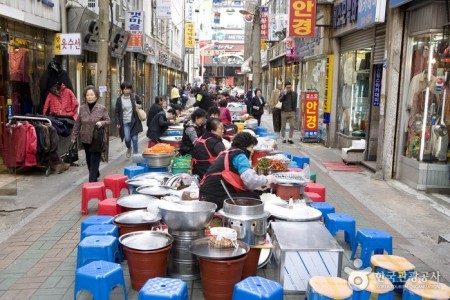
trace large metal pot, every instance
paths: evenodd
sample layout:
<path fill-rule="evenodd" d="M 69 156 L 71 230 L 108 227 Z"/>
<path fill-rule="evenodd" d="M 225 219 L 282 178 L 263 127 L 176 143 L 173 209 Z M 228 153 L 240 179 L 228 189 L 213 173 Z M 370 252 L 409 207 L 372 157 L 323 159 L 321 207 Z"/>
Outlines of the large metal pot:
<path fill-rule="evenodd" d="M 159 208 L 162 220 L 168 226 L 169 230 L 180 231 L 197 231 L 206 228 L 210 223 L 218 206 L 213 203 L 201 201 L 181 201 L 177 203 L 169 203 L 169 202 L 160 204 Z"/>
<path fill-rule="evenodd" d="M 123 211 L 128 211 L 142 209 L 146 209 L 150 203 L 154 201 L 158 201 L 159 200 L 155 197 L 146 195 L 135 194 L 131 195 L 123 196 L 117 199 L 117 205 L 118 205 L 123 208 Z"/>
<path fill-rule="evenodd" d="M 172 160 L 174 153 L 169 153 L 171 154 L 143 154 L 143 157 L 146 158 L 148 167 L 155 168 L 164 167 L 168 167 L 170 164 Z"/>
<path fill-rule="evenodd" d="M 258 199 L 248 198 L 243 197 L 241 198 L 233 198 L 233 200 L 227 198 L 224 202 L 223 209 L 224 213 L 232 215 L 247 216 L 261 216 L 264 212 L 264 202 Z"/>
<path fill-rule="evenodd" d="M 122 213 L 116 216 L 113 220 L 113 224 L 117 226 L 119 231 L 119 236 L 123 235 L 130 232 L 146 230 L 151 230 L 155 226 L 160 226 L 160 216 L 153 220 L 147 220 L 144 218 L 144 214 L 147 213 L 147 210 L 134 210 L 128 212 Z"/>

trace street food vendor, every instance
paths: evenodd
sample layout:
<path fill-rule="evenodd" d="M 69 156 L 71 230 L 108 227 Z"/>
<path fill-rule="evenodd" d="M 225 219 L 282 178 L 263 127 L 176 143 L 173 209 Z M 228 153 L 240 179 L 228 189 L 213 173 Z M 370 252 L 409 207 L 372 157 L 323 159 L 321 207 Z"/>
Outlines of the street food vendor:
<path fill-rule="evenodd" d="M 180 151 L 181 155 L 191 154 L 191 152 L 194 148 L 194 144 L 197 140 L 199 138 L 203 135 L 204 131 L 204 125 L 207 115 L 206 111 L 202 109 L 196 109 L 191 116 L 191 120 L 185 123 L 184 128 L 183 134 L 181 142 Z"/>
<path fill-rule="evenodd" d="M 223 151 L 211 165 L 207 171 L 200 185 L 200 199 L 204 201 L 212 202 L 217 204 L 217 211 L 223 207 L 223 200 L 229 198 L 221 183 L 221 179 L 233 198 L 250 197 L 248 198 L 260 199 L 259 194 L 253 190 L 276 183 L 276 178 L 272 175 L 258 175 L 250 164 L 250 157 L 253 152 L 253 148 L 258 142 L 256 138 L 249 133 L 245 132 L 240 132 L 233 138 L 232 146 L 229 150 Z"/>

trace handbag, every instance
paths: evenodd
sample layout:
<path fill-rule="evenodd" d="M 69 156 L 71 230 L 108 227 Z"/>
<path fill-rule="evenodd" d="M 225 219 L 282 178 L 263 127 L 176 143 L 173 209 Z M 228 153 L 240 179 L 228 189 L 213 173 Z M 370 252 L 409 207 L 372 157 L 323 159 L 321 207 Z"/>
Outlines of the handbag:
<path fill-rule="evenodd" d="M 278 102 L 275 106 L 275 108 L 280 109 L 282 108 L 282 102 Z"/>
<path fill-rule="evenodd" d="M 140 108 L 136 107 L 136 113 L 138 117 L 141 122 L 146 120 L 146 114 L 144 110 Z"/>
<path fill-rule="evenodd" d="M 64 154 L 63 154 L 62 158 L 64 162 L 64 163 L 68 163 L 70 164 L 75 162 L 79 160 L 78 154 L 78 150 L 76 144 L 77 143 L 71 143 L 71 145 L 69 145 L 69 147 L 66 153 Z"/>
<path fill-rule="evenodd" d="M 93 132 L 93 136 L 92 141 L 90 145 L 90 152 L 103 152 L 105 146 L 104 135 L 104 127 L 97 128 L 99 127 L 95 126 Z"/>

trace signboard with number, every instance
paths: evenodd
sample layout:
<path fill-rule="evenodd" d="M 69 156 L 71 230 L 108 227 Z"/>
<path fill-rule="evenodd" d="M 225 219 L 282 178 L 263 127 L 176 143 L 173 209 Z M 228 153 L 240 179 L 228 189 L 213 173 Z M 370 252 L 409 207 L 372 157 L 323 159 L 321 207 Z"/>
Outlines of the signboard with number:
<path fill-rule="evenodd" d="M 314 37 L 315 33 L 316 13 L 316 0 L 290 0 L 289 7 L 289 12 L 288 37 Z"/>
<path fill-rule="evenodd" d="M 269 24 L 269 8 L 267 7 L 260 7 L 260 13 L 261 35 L 261 40 L 268 40 L 269 38 L 269 29 L 270 31 Z"/>
<path fill-rule="evenodd" d="M 57 55 L 81 55 L 81 34 L 79 33 L 73 33 L 67 34 L 57 33 L 55 34 L 54 43 L 54 54 Z"/>
<path fill-rule="evenodd" d="M 195 46 L 195 34 L 194 23 L 185 23 L 185 48 L 192 48 L 192 50 Z"/>
<path fill-rule="evenodd" d="M 385 20 L 386 0 L 358 0 L 358 5 L 357 28 L 363 28 L 374 25 L 378 23 L 383 23 Z"/>
<path fill-rule="evenodd" d="M 127 47 L 127 51 L 136 52 L 142 52 L 144 44 L 144 11 L 127 11 L 126 15 L 125 24 L 125 30 L 131 34 Z"/>
<path fill-rule="evenodd" d="M 303 138 L 317 138 L 318 124 L 318 118 L 319 102 L 318 104 L 319 97 L 319 93 L 315 91 L 306 91 L 302 93 L 302 130 L 301 130 Z"/>

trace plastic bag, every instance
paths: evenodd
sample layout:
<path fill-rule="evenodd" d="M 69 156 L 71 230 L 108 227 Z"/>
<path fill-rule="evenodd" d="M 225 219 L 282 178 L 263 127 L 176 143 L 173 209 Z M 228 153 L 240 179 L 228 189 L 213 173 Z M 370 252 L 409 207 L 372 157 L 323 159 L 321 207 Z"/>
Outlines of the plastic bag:
<path fill-rule="evenodd" d="M 305 179 L 309 180 L 310 178 L 310 168 L 309 164 L 304 164 L 305 167 L 303 169 L 300 173 Z"/>
<path fill-rule="evenodd" d="M 237 233 L 234 229 L 226 227 L 214 227 L 210 229 L 211 236 L 208 245 L 212 247 L 221 248 L 231 248 L 233 247 L 238 248 L 237 237 Z"/>

